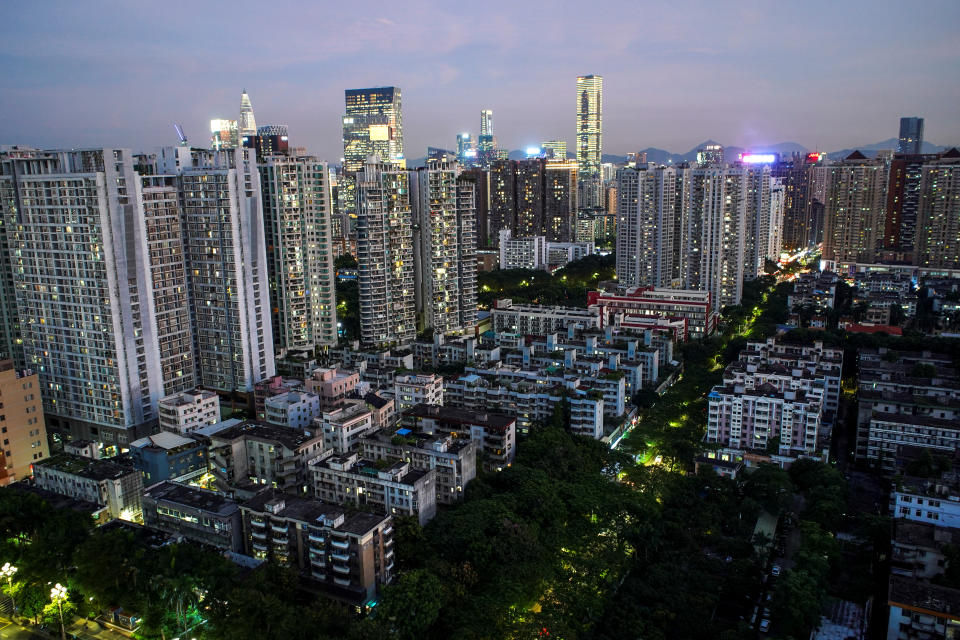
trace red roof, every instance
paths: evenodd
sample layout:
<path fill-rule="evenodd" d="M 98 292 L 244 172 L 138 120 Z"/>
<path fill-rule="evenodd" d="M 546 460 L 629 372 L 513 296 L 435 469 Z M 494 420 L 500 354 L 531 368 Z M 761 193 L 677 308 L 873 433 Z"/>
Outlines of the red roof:
<path fill-rule="evenodd" d="M 846 331 L 856 333 L 886 333 L 890 335 L 902 336 L 902 329 L 898 327 L 885 325 L 867 325 L 854 324 L 846 326 Z"/>

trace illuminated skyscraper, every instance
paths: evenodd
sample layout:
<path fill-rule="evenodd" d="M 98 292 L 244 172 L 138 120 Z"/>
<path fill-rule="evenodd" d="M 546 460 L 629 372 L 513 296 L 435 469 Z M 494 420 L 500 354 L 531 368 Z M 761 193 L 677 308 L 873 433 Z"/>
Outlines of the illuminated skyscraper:
<path fill-rule="evenodd" d="M 875 263 L 882 246 L 886 220 L 887 188 L 889 173 L 888 163 L 882 159 L 869 159 L 856 150 L 841 162 L 829 166 L 829 184 L 827 192 L 823 246 L 823 259 L 827 261 Z"/>
<path fill-rule="evenodd" d="M 251 102 L 246 90 L 244 88 L 241 98 L 241 103 L 239 125 L 239 132 L 240 136 L 255 136 L 257 133 L 257 127 Z"/>
<path fill-rule="evenodd" d="M 222 119 L 212 119 L 210 122 L 211 136 L 211 149 L 233 149 L 240 146 L 238 124 L 238 120 Z"/>
<path fill-rule="evenodd" d="M 465 132 L 457 135 L 457 160 L 461 167 L 468 167 L 474 165 L 477 160 L 477 150 L 470 133 Z"/>
<path fill-rule="evenodd" d="M 551 242 L 575 242 L 576 220 L 578 205 L 577 173 L 579 167 L 575 161 L 552 161 L 548 160 L 545 165 L 545 181 L 543 227 L 540 232 Z"/>
<path fill-rule="evenodd" d="M 560 140 L 554 140 L 552 141 L 545 141 L 540 144 L 541 148 L 545 156 L 548 160 L 561 161 L 567 161 L 567 146 L 566 141 Z"/>
<path fill-rule="evenodd" d="M 496 139 L 494 135 L 493 124 L 493 111 L 488 109 L 481 110 L 481 125 L 477 148 L 479 162 L 485 167 L 490 166 L 493 161 L 496 160 Z"/>
<path fill-rule="evenodd" d="M 356 226 L 361 343 L 365 346 L 376 347 L 407 344 L 416 337 L 414 261 L 409 173 L 372 156 L 356 174 L 357 210 Z"/>
<path fill-rule="evenodd" d="M 602 106 L 603 84 L 602 76 L 589 75 L 577 77 L 577 159 L 581 180 L 599 179 L 602 154 Z"/>
<path fill-rule="evenodd" d="M 900 127 L 897 153 L 913 155 L 922 153 L 924 119 L 919 117 L 902 117 L 900 120 Z"/>
<path fill-rule="evenodd" d="M 496 160 L 490 166 L 489 175 L 489 199 L 488 236 L 490 246 L 499 247 L 499 232 L 505 229 L 513 232 L 516 223 L 517 213 L 516 203 L 517 197 L 517 162 L 512 160 Z"/>
<path fill-rule="evenodd" d="M 410 173 L 411 197 L 414 226 L 414 255 L 418 330 L 432 329 L 433 333 L 452 334 L 472 334 L 476 323 L 477 310 L 476 295 L 476 234 L 474 184 L 471 180 L 459 180 L 459 168 L 453 157 L 448 155 L 437 159 L 429 159 L 426 166 Z"/>
<path fill-rule="evenodd" d="M 398 87 L 379 87 L 375 88 L 345 90 L 345 114 L 342 119 L 344 152 L 343 157 L 344 182 L 339 187 L 340 202 L 347 213 L 354 213 L 356 209 L 356 184 L 355 173 L 361 169 L 371 155 L 376 155 L 385 163 L 402 167 L 404 163 L 401 92 Z"/>
<path fill-rule="evenodd" d="M 309 156 L 268 155 L 261 158 L 259 169 L 261 178 L 274 338 L 275 349 L 313 350 L 317 346 L 337 344 L 337 331 L 331 217 L 331 194 L 327 164 Z"/>
<path fill-rule="evenodd" d="M 494 135 L 493 126 L 493 111 L 488 109 L 481 110 L 481 127 L 480 134 L 492 136 Z"/>

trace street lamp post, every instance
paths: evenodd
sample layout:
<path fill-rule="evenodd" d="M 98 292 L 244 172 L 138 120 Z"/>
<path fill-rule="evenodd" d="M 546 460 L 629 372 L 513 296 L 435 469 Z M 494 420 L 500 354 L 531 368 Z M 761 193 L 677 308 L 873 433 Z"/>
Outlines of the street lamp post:
<path fill-rule="evenodd" d="M 11 602 L 11 618 L 15 618 L 16 615 L 15 602 L 12 589 L 12 577 L 17 572 L 18 568 L 7 561 L 0 569 L 0 575 L 7 579 Z"/>
<path fill-rule="evenodd" d="M 63 617 L 62 603 L 67 599 L 67 588 L 57 582 L 51 590 L 51 599 L 57 604 L 61 625 L 61 634 L 62 640 L 66 640 L 65 627 Z"/>

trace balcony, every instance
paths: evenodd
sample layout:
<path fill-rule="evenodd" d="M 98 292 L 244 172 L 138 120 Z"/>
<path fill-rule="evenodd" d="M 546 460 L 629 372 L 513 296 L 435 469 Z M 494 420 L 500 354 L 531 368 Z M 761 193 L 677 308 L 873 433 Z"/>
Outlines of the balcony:
<path fill-rule="evenodd" d="M 285 536 L 277 536 L 273 537 L 272 542 L 274 545 L 285 546 L 289 544 L 289 539 Z"/>
<path fill-rule="evenodd" d="M 331 545 L 338 549 L 345 550 L 349 548 L 349 542 L 344 540 L 331 539 Z"/>
<path fill-rule="evenodd" d="M 325 539 L 323 536 L 319 536 L 314 534 L 309 534 L 307 539 L 311 542 L 321 544 L 325 544 Z"/>
<path fill-rule="evenodd" d="M 283 526 L 271 525 L 271 530 L 276 533 L 282 534 L 286 534 L 288 530 L 287 526 L 285 525 Z"/>
<path fill-rule="evenodd" d="M 314 567 L 325 568 L 327 564 L 324 558 L 320 557 L 311 557 L 310 562 Z"/>
<path fill-rule="evenodd" d="M 266 535 L 265 532 L 261 531 L 253 531 L 252 530 L 251 535 L 255 540 L 259 540 L 262 541 L 266 539 Z"/>
<path fill-rule="evenodd" d="M 340 578 L 335 576 L 333 580 L 336 585 L 347 587 L 351 584 L 349 580 Z"/>
<path fill-rule="evenodd" d="M 314 579 L 321 580 L 321 581 L 326 579 L 326 575 L 323 571 L 319 571 L 313 570 L 315 571 L 311 571 L 311 575 Z"/>
<path fill-rule="evenodd" d="M 259 528 L 261 528 L 265 527 L 265 522 L 262 520 L 255 519 L 251 519 L 250 522 L 251 526 Z"/>
<path fill-rule="evenodd" d="M 264 554 L 267 550 L 267 547 L 264 545 L 256 543 L 252 543 L 252 547 L 255 551 L 264 552 Z"/>
<path fill-rule="evenodd" d="M 345 563 L 349 561 L 351 555 L 347 554 L 338 553 L 334 553 L 330 555 L 334 561 L 339 562 Z"/>
<path fill-rule="evenodd" d="M 345 565 L 335 564 L 331 566 L 335 572 L 343 574 L 349 574 L 350 570 L 348 566 Z"/>

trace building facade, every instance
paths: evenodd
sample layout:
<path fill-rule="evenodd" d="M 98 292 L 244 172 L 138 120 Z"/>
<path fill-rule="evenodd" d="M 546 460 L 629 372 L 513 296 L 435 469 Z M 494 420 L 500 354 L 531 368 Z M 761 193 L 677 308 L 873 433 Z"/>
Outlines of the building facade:
<path fill-rule="evenodd" d="M 50 456 L 41 397 L 39 375 L 29 370 L 17 370 L 11 360 L 1 360 L 0 365 L 0 400 L 3 412 L 0 416 L 0 440 L 3 444 L 0 454 L 0 487 L 29 478 L 32 474 L 31 465 Z"/>

